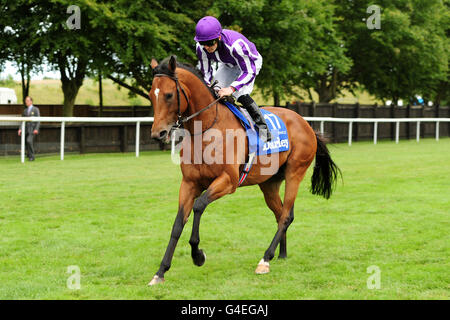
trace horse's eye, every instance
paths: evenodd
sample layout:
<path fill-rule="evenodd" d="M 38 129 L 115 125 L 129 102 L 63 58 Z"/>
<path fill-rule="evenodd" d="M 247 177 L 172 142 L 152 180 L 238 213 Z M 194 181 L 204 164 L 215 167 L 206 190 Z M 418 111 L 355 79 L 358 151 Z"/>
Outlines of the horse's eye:
<path fill-rule="evenodd" d="M 172 93 L 169 93 L 165 94 L 166 101 L 167 100 L 168 100 L 172 98 L 173 96 L 173 94 Z"/>

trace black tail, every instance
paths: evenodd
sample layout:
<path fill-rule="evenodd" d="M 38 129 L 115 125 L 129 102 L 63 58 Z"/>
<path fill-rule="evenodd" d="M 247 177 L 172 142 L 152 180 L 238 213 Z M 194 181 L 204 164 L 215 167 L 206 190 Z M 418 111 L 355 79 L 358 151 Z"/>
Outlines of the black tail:
<path fill-rule="evenodd" d="M 338 173 L 342 178 L 342 174 L 340 170 L 331 158 L 323 136 L 316 132 L 317 143 L 317 147 L 315 163 L 313 174 L 311 180 L 312 184 L 311 189 L 312 194 L 319 195 L 323 196 L 324 198 L 329 199 L 335 187 L 337 180 Z"/>

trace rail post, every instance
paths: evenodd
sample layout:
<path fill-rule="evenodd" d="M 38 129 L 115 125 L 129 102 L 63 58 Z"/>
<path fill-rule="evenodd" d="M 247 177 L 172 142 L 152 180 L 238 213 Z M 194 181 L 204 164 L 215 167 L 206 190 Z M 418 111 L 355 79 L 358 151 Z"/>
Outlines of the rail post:
<path fill-rule="evenodd" d="M 435 137 L 436 141 L 439 141 L 439 121 L 436 121 L 436 126 Z"/>
<path fill-rule="evenodd" d="M 136 157 L 139 157 L 139 153 L 140 137 L 140 121 L 137 121 L 136 124 L 136 148 L 135 146 L 136 152 Z"/>
<path fill-rule="evenodd" d="M 353 126 L 353 122 L 351 121 L 349 122 L 348 133 L 348 145 L 351 146 L 352 144 L 352 137 L 353 133 L 352 130 Z"/>
<path fill-rule="evenodd" d="M 25 133 L 26 135 L 25 129 L 26 131 L 25 121 L 22 121 L 21 126 L 21 163 L 24 163 L 25 161 Z"/>
<path fill-rule="evenodd" d="M 376 120 L 374 123 L 374 144 L 377 144 L 377 135 L 378 127 L 378 123 Z"/>
<path fill-rule="evenodd" d="M 395 141 L 397 145 L 399 142 L 399 132 L 400 122 L 398 121 L 396 122 L 395 131 Z"/>
<path fill-rule="evenodd" d="M 60 145 L 60 159 L 63 160 L 64 160 L 64 150 L 65 132 L 65 121 L 61 122 L 61 128 Z"/>
<path fill-rule="evenodd" d="M 419 121 L 417 121 L 416 128 L 416 141 L 419 142 L 420 138 L 420 128 L 421 122 Z"/>

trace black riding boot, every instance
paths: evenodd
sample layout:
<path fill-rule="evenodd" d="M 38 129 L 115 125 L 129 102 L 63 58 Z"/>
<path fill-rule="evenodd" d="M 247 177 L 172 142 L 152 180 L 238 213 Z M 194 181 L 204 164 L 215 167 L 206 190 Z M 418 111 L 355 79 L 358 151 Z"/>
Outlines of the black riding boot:
<path fill-rule="evenodd" d="M 261 138 L 264 143 L 270 141 L 271 141 L 271 135 L 264 118 L 259 107 L 249 95 L 243 95 L 238 98 L 238 102 L 240 102 L 247 111 L 254 121 L 257 128 L 258 128 L 259 134 Z"/>

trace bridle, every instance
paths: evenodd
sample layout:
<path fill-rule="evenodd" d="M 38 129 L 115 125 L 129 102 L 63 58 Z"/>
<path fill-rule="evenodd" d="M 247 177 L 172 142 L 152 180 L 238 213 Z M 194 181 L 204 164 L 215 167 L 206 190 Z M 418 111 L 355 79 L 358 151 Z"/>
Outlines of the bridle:
<path fill-rule="evenodd" d="M 217 121 L 218 117 L 218 102 L 221 98 L 220 97 L 215 100 L 207 106 L 189 116 L 185 117 L 182 115 L 180 107 L 180 89 L 187 102 L 188 109 L 190 106 L 189 99 L 184 89 L 181 85 L 176 74 L 173 76 L 162 73 L 154 74 L 154 77 L 167 77 L 171 79 L 176 82 L 177 98 L 177 121 L 174 127 L 178 129 L 186 122 L 197 116 L 201 113 L 207 110 L 216 104 L 216 115 L 214 120 L 212 124 L 208 128 L 201 132 L 202 134 L 214 126 Z"/>

